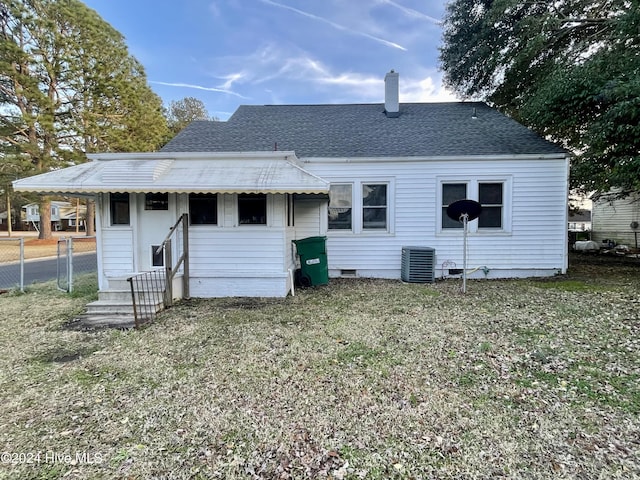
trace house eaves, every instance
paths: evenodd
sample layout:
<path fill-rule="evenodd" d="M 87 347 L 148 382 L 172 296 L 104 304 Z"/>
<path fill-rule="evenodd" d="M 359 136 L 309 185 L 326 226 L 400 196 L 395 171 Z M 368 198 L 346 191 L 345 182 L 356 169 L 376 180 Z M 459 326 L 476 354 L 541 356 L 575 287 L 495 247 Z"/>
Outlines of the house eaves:
<path fill-rule="evenodd" d="M 229 153 L 196 153 L 110 154 L 91 155 L 92 161 L 60 170 L 18 180 L 12 183 L 16 191 L 81 195 L 111 192 L 133 192 L 148 193 L 152 192 L 175 193 L 276 193 L 323 194 L 329 191 L 330 183 L 298 166 L 294 152 L 233 152 Z"/>

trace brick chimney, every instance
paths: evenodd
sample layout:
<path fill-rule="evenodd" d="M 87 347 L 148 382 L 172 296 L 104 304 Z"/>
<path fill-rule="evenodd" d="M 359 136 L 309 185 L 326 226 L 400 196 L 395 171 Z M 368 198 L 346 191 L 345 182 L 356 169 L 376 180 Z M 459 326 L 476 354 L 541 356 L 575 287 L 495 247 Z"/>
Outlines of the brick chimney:
<path fill-rule="evenodd" d="M 385 75 L 385 115 L 390 118 L 394 118 L 399 116 L 399 74 L 393 70 Z"/>

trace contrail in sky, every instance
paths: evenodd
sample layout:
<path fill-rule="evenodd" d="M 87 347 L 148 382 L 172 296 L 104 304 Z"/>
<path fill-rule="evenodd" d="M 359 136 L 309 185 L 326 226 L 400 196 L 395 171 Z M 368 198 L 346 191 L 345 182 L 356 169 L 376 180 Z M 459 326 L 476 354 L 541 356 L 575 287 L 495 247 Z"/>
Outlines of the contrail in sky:
<path fill-rule="evenodd" d="M 325 18 L 282 4 L 269 0 L 261 0 L 263 3 L 292 11 L 300 15 L 325 23 L 336 29 L 364 37 L 393 48 L 399 49 L 407 52 L 406 48 L 398 44 L 360 31 L 354 30 L 331 21 Z"/>
<path fill-rule="evenodd" d="M 218 92 L 233 95 L 245 99 L 249 98 L 242 95 L 233 91 L 214 87 L 206 87 L 198 85 L 183 83 L 174 83 L 158 81 L 149 81 L 149 83 L 173 87 L 179 87 L 196 89 L 201 90 L 214 92 Z"/>

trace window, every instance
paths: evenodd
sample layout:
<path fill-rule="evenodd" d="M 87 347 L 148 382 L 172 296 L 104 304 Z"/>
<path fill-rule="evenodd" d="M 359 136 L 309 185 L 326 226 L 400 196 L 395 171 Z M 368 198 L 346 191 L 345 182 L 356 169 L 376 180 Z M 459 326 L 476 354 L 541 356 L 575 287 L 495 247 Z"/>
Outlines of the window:
<path fill-rule="evenodd" d="M 478 187 L 479 197 L 479 202 L 482 206 L 482 210 L 478 222 L 478 228 L 502 228 L 503 193 L 503 183 L 479 183 Z"/>
<path fill-rule="evenodd" d="M 329 201 L 329 211 L 328 228 L 332 230 L 352 230 L 352 184 L 330 184 Z"/>
<path fill-rule="evenodd" d="M 217 194 L 201 193 L 193 193 L 189 195 L 189 207 L 190 225 L 217 225 Z"/>
<path fill-rule="evenodd" d="M 151 248 L 152 267 L 160 267 L 164 266 L 164 249 L 159 245 L 152 245 Z"/>
<path fill-rule="evenodd" d="M 129 193 L 110 193 L 110 203 L 111 225 L 130 225 L 130 208 Z"/>
<path fill-rule="evenodd" d="M 363 208 L 362 212 L 363 218 L 363 229 L 387 229 L 387 184 L 362 184 L 362 190 Z"/>
<path fill-rule="evenodd" d="M 447 207 L 454 202 L 465 198 L 477 201 L 482 207 L 479 219 L 469 222 L 469 232 L 497 232 L 506 233 L 510 232 L 511 214 L 510 207 L 511 178 L 507 177 L 498 179 L 483 177 L 478 178 L 467 178 L 458 180 L 446 179 L 440 183 L 441 193 L 441 203 L 439 207 L 440 223 L 440 228 L 442 232 L 463 228 L 463 223 L 449 218 L 446 213 Z"/>
<path fill-rule="evenodd" d="M 238 205 L 239 225 L 266 225 L 267 221 L 267 198 L 266 194 L 238 194 Z"/>
<path fill-rule="evenodd" d="M 285 198 L 286 204 L 286 209 L 287 227 L 295 227 L 295 219 L 294 198 L 294 194 L 286 194 Z"/>
<path fill-rule="evenodd" d="M 463 228 L 463 223 L 457 220 L 451 219 L 447 214 L 447 207 L 456 201 L 467 198 L 467 183 L 446 183 L 442 185 L 442 229 L 455 228 Z"/>
<path fill-rule="evenodd" d="M 168 210 L 168 193 L 145 193 L 145 210 Z"/>

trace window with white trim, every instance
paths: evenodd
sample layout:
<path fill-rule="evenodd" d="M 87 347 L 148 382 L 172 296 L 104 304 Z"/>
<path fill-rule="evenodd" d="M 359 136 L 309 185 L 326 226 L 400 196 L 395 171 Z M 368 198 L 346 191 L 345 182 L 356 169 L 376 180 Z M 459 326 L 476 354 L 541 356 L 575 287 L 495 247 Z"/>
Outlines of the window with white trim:
<path fill-rule="evenodd" d="M 237 196 L 238 212 L 238 221 L 240 225 L 267 225 L 267 194 L 256 194 L 244 193 Z"/>
<path fill-rule="evenodd" d="M 352 204 L 353 206 L 352 191 L 353 187 L 352 184 L 331 184 L 329 195 L 328 230 L 352 230 Z"/>
<path fill-rule="evenodd" d="M 493 182 L 489 183 L 478 183 L 478 201 L 482 206 L 482 210 L 478 220 L 478 229 L 488 228 L 501 229 L 503 225 L 503 183 L 499 182 Z"/>
<path fill-rule="evenodd" d="M 168 193 L 145 193 L 145 210 L 168 210 L 168 206 L 169 202 L 168 197 Z"/>
<path fill-rule="evenodd" d="M 388 205 L 387 192 L 388 188 L 386 183 L 368 183 L 362 185 L 362 226 L 363 230 L 387 230 L 388 222 Z"/>
<path fill-rule="evenodd" d="M 442 216 L 441 225 L 443 229 L 456 228 L 463 228 L 463 224 L 456 220 L 450 218 L 447 214 L 447 207 L 456 201 L 468 198 L 467 197 L 467 183 L 442 183 Z"/>
<path fill-rule="evenodd" d="M 328 213 L 328 230 L 338 232 L 366 233 L 387 232 L 392 231 L 391 204 L 393 193 L 391 181 L 369 181 L 365 179 L 351 183 L 345 183 L 337 182 L 330 185 Z"/>
<path fill-rule="evenodd" d="M 448 206 L 458 200 L 465 199 L 475 200 L 481 204 L 482 210 L 478 220 L 470 223 L 469 227 L 470 231 L 485 232 L 495 231 L 500 232 L 505 232 L 509 231 L 510 214 L 508 210 L 509 204 L 510 180 L 506 178 L 500 179 L 493 179 L 475 178 L 477 179 L 451 180 L 440 180 L 440 227 L 442 232 L 463 228 L 463 223 L 449 218 L 446 212 Z"/>
<path fill-rule="evenodd" d="M 217 225 L 218 222 L 217 215 L 218 204 L 217 199 L 217 194 L 209 193 L 189 193 L 189 219 L 191 225 Z"/>
<path fill-rule="evenodd" d="M 129 193 L 110 193 L 109 197 L 110 205 L 111 225 L 130 225 L 130 200 Z"/>

